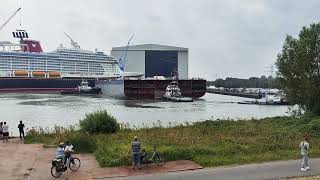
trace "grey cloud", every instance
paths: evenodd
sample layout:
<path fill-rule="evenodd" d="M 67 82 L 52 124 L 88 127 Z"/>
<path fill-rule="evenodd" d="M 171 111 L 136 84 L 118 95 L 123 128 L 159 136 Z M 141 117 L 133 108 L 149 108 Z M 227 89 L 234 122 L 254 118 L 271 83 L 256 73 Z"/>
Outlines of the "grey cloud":
<path fill-rule="evenodd" d="M 112 47 L 125 45 L 132 32 L 136 34 L 132 44 L 149 43 L 155 43 L 186 47 L 189 47 L 189 71 L 191 77 L 204 77 L 208 79 L 219 77 L 235 76 L 243 78 L 266 74 L 266 66 L 275 62 L 276 56 L 280 52 L 283 40 L 287 34 L 297 35 L 302 26 L 319 21 L 318 8 L 320 4 L 317 0 L 302 1 L 298 0 L 217 0 L 144 0 L 93 0 L 89 1 L 83 0 L 57 0 L 53 1 L 45 0 L 29 0 L 23 2 L 23 10 L 0 34 L 0 40 L 12 40 L 10 34 L 19 24 L 20 15 L 24 26 L 28 30 L 34 39 L 41 40 L 45 50 L 50 51 L 54 49 L 61 43 L 69 43 L 62 33 L 66 31 L 86 49 L 92 49 L 97 48 L 107 51 Z M 21 4 L 21 0 L 0 0 L 0 16 L 1 20 Z"/>

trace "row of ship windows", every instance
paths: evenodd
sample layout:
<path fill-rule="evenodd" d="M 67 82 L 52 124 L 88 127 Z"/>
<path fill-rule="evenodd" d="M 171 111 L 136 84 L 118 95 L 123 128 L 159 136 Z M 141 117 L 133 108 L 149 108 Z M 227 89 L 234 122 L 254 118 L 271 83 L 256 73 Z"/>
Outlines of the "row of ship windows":
<path fill-rule="evenodd" d="M 102 66 L 98 64 L 96 65 L 88 65 L 90 66 L 86 65 L 68 65 L 62 64 L 64 65 L 56 64 L 31 64 L 27 65 L 29 64 L 12 64 L 12 66 L 26 66 L 26 67 L 31 66 L 35 66 L 50 67 L 70 67 L 83 68 L 98 67 L 102 67 Z M 11 66 L 10 64 L 1 64 L 0 62 L 0 66 Z M 111 66 L 105 66 L 108 67 L 113 67 Z"/>
<path fill-rule="evenodd" d="M 58 64 L 118 64 L 116 63 L 111 63 L 101 62 L 103 63 L 99 62 L 83 62 L 67 61 L 41 61 L 43 60 L 35 61 L 29 61 L 25 60 L 21 61 L 14 60 L 10 61 L 12 60 L 1 60 L 0 58 L 0 63 L 4 64 L 17 63 L 25 64 L 32 63 L 43 64 L 47 63 Z"/>
<path fill-rule="evenodd" d="M 19 67 L 28 69 L 29 68 L 35 67 L 50 68 L 58 68 L 58 69 L 62 68 L 79 69 L 104 69 L 102 68 L 107 69 L 113 69 L 116 67 L 110 66 L 104 66 L 106 67 L 98 66 L 89 66 L 91 67 L 83 66 L 85 67 L 77 66 L 45 66 L 37 65 L 33 66 L 17 65 L 1 65 L 0 63 L 0 68 L 4 67 L 8 68 L 13 67 Z"/>
<path fill-rule="evenodd" d="M 104 69 L 100 66 L 94 67 L 71 67 L 65 66 L 59 67 L 53 66 L 55 67 L 45 66 L 25 66 L 13 65 L 12 68 L 17 68 L 26 69 L 35 68 L 50 69 L 65 69 L 63 68 L 70 69 L 81 69 L 85 70 L 92 69 Z M 11 68 L 11 66 L 1 66 L 0 64 L 0 68 Z M 115 69 L 112 67 L 106 67 L 104 68 L 108 70 L 111 69 Z"/>
<path fill-rule="evenodd" d="M 46 61 L 49 62 L 61 63 L 59 62 L 66 63 L 74 63 L 74 61 L 84 61 L 84 59 L 83 58 L 79 58 L 81 59 L 74 57 L 76 58 L 71 58 L 66 61 L 56 60 L 38 59 L 30 59 L 26 57 L 27 58 L 15 57 L 1 57 L 1 61 L 9 63 L 11 61 L 23 62 L 23 61 L 46 62 Z M 95 62 L 110 63 L 117 63 L 117 60 L 105 59 L 94 59 L 96 60 L 89 59 L 85 59 L 86 62 L 85 63 Z M 19 60 L 15 60 L 18 58 L 19 58 Z"/>
<path fill-rule="evenodd" d="M 83 68 L 79 67 L 54 67 L 38 66 L 32 66 L 28 67 L 24 66 L 12 66 L 12 68 L 18 68 L 25 69 L 36 68 L 51 69 L 82 69 L 86 70 L 91 69 L 103 69 L 102 67 L 95 67 L 85 68 L 81 67 Z M 11 68 L 11 66 L 1 66 L 0 64 L 0 68 Z M 113 69 L 112 67 L 111 67 L 107 68 L 104 69 Z"/>
<path fill-rule="evenodd" d="M 35 61 L 21 60 L 0 60 L 0 63 L 20 63 L 24 64 L 31 63 L 41 63 L 39 64 L 43 63 L 43 64 L 47 63 L 50 64 L 48 63 L 55 64 L 62 64 L 60 63 L 65 64 L 117 64 L 115 63 L 107 63 L 105 62 L 101 63 L 95 62 L 97 63 L 91 62 L 82 62 L 66 61 L 51 61 L 39 60 Z"/>
<path fill-rule="evenodd" d="M 68 54 L 60 54 L 60 56 L 70 58 L 84 59 L 88 59 L 101 60 L 108 60 L 112 58 L 109 58 L 102 57 L 90 56 L 83 56 Z"/>
<path fill-rule="evenodd" d="M 80 67 L 60 66 L 59 67 L 53 66 L 55 67 L 49 66 L 23 66 L 19 65 L 5 66 L 0 65 L 0 68 L 7 68 L 14 67 L 18 67 L 26 69 L 36 67 L 40 67 L 44 69 L 47 68 L 52 68 L 59 69 L 63 68 L 74 69 L 103 69 L 102 66 L 92 66 L 88 68 L 89 67 Z M 106 69 L 112 69 L 112 67 L 106 67 Z"/>
<path fill-rule="evenodd" d="M 68 72 L 78 72 L 93 73 L 98 73 L 96 72 L 104 73 L 104 71 L 102 70 L 89 70 L 91 71 L 83 70 L 76 70 L 64 69 L 60 70 L 62 69 L 48 69 L 48 71 L 53 71 Z M 3 68 L 5 69 L 0 68 L 0 70 L 5 71 L 20 70 L 24 70 L 39 71 L 43 71 L 43 69 L 41 68 L 25 69 L 18 68 L 16 69 L 7 69 Z"/>
<path fill-rule="evenodd" d="M 76 51 L 78 52 L 66 52 L 58 51 L 52 54 L 55 54 L 68 56 L 72 55 L 70 56 L 78 56 L 87 57 L 102 58 L 109 58 L 109 56 L 102 54 L 95 54 L 87 53 L 83 53 Z"/>
<path fill-rule="evenodd" d="M 103 67 L 101 66 L 103 65 L 97 64 L 81 65 L 69 65 L 65 64 L 59 65 L 61 64 L 57 65 L 47 64 L 48 65 L 44 64 L 32 64 L 32 63 L 28 65 L 29 64 L 4 64 L 0 63 L 0 66 L 26 66 L 26 67 L 31 66 L 40 66 L 47 67 L 45 66 L 50 67 L 79 67 L 83 68 L 94 67 Z M 104 67 L 114 67 L 116 66 L 108 65 L 107 66 L 103 66 Z"/>
<path fill-rule="evenodd" d="M 86 70 L 90 69 L 88 70 L 97 69 L 103 69 L 105 68 L 99 67 L 92 67 L 88 68 L 74 67 L 53 67 L 37 66 L 28 67 L 24 66 L 12 66 L 12 70 L 13 69 L 30 69 L 35 68 L 50 69 L 77 69 Z M 0 66 L 0 69 L 7 68 L 5 69 L 10 69 L 11 67 L 11 66 Z M 111 69 L 115 69 L 111 67 L 107 67 L 104 69 L 110 70 Z"/>
<path fill-rule="evenodd" d="M 69 67 L 76 66 L 81 66 L 85 67 L 92 66 L 101 66 L 101 64 L 97 63 L 71 63 L 73 64 L 67 63 L 63 64 L 62 62 L 62 64 L 58 63 L 49 63 L 48 61 L 47 65 L 44 61 L 44 63 L 37 63 L 31 62 L 28 64 L 27 62 L 22 62 L 24 63 L 19 62 L 15 62 L 9 63 L 0 62 L 0 65 L 11 65 L 9 64 L 16 65 L 21 65 L 28 66 L 29 64 L 31 65 L 38 65 L 47 66 L 45 65 L 50 66 L 71 66 Z M 109 66 L 113 66 L 110 64 L 106 65 Z"/>

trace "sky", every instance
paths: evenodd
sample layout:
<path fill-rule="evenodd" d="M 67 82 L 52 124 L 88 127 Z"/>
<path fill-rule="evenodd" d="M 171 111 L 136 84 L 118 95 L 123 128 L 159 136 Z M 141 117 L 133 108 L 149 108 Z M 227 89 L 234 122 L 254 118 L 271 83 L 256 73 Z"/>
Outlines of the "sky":
<path fill-rule="evenodd" d="M 299 0 L 89 0 L 0 0 L 0 25 L 21 5 L 22 9 L 0 33 L 0 41 L 8 40 L 13 42 L 18 40 L 12 38 L 11 32 L 18 28 L 27 30 L 29 34 L 33 39 L 41 41 L 44 51 L 52 51 L 61 44 L 68 47 L 70 43 L 63 33 L 68 33 L 83 49 L 92 50 L 96 48 L 109 54 L 112 47 L 125 46 L 132 33 L 136 33 L 131 45 L 151 43 L 189 48 L 189 77 L 200 77 L 209 80 L 228 77 L 247 78 L 255 76 L 270 75 L 270 71 L 267 67 L 274 64 L 287 34 L 297 36 L 302 27 L 320 21 L 319 9 L 320 1 L 316 0 L 303 1 Z"/>

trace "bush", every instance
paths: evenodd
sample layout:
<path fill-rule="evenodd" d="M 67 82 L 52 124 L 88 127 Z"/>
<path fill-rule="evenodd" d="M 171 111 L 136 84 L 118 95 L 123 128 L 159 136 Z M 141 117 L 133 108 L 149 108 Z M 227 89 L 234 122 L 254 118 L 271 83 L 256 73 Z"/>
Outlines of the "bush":
<path fill-rule="evenodd" d="M 108 134 L 117 132 L 120 128 L 120 127 L 116 119 L 110 114 L 105 110 L 101 111 L 97 111 L 92 113 L 86 114 L 85 118 L 82 120 L 80 120 L 80 126 L 81 130 L 86 131 L 90 133 L 106 133 Z"/>

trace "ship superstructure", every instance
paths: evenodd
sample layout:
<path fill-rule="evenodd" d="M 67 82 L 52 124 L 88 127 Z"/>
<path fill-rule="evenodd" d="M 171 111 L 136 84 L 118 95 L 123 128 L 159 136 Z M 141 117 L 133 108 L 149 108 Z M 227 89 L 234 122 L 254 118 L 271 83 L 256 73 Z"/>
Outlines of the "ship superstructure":
<path fill-rule="evenodd" d="M 28 33 L 24 30 L 18 30 L 13 33 L 13 37 L 21 40 L 16 44 L 6 41 L 0 42 L 0 92 L 58 92 L 66 90 L 75 90 L 83 80 L 86 79 L 89 86 L 94 87 L 95 85 L 94 81 L 97 79 L 105 79 L 119 77 L 118 60 L 115 58 L 97 50 L 93 51 L 84 50 L 67 35 L 71 39 L 72 48 L 67 48 L 60 45 L 57 49 L 52 52 L 43 52 L 40 41 L 30 40 Z"/>
<path fill-rule="evenodd" d="M 23 38 L 29 35 L 25 32 L 20 30 L 14 33 L 14 37 L 21 38 L 20 44 L 4 43 L 0 44 L 0 76 L 17 77 L 26 76 L 33 77 L 35 72 L 43 72 L 42 74 L 46 77 L 50 77 L 50 72 L 59 72 L 62 76 L 69 77 L 104 77 L 113 76 L 118 73 L 118 60 L 113 57 L 98 51 L 90 51 L 81 49 L 78 45 L 71 48 L 64 48 L 62 45 L 54 51 L 49 53 L 43 52 L 40 42 L 32 40 L 26 40 Z"/>

